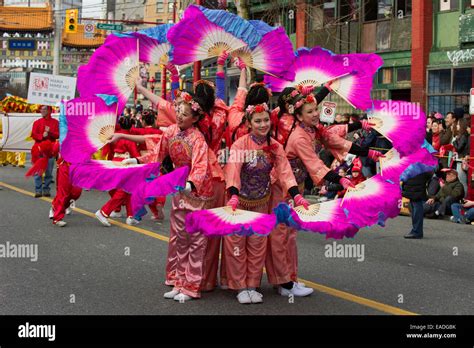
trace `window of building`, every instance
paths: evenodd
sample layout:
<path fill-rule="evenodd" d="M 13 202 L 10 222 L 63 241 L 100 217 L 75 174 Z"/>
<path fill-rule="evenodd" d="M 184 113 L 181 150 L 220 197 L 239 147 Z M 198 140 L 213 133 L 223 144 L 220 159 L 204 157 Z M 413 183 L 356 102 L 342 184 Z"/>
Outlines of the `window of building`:
<path fill-rule="evenodd" d="M 439 0 L 439 11 L 454 11 L 459 9 L 459 0 Z"/>
<path fill-rule="evenodd" d="M 471 68 L 464 68 L 460 69 L 454 69 L 453 74 L 453 91 L 456 92 L 462 92 L 469 91 L 472 85 L 473 69 Z"/>
<path fill-rule="evenodd" d="M 410 81 L 411 79 L 411 68 L 409 67 L 404 67 L 402 68 L 398 68 L 397 71 L 397 82 L 401 82 Z"/>
<path fill-rule="evenodd" d="M 469 96 L 472 80 L 473 69 L 471 68 L 450 69 L 432 70 L 428 72 L 428 110 L 442 113 L 443 115 L 457 107 L 466 107 L 469 103 Z"/>
<path fill-rule="evenodd" d="M 382 68 L 384 69 L 380 69 L 378 73 L 378 84 L 391 84 L 392 82 L 392 75 L 393 69 L 391 68 Z"/>
<path fill-rule="evenodd" d="M 336 15 L 336 4 L 335 0 L 330 1 L 324 2 L 323 6 L 323 10 L 324 18 L 325 23 L 332 22 L 334 19 Z"/>
<path fill-rule="evenodd" d="M 341 0 L 339 3 L 339 17 L 343 19 L 345 21 L 357 20 L 357 1 L 355 0 Z"/>
<path fill-rule="evenodd" d="M 364 21 L 370 21 L 379 20 L 391 17 L 393 8 L 392 7 L 392 0 L 368 0 L 364 2 Z"/>
<path fill-rule="evenodd" d="M 411 16 L 412 14 L 412 0 L 397 0 L 396 3 L 397 6 L 396 11 L 396 17 L 399 18 L 404 18 L 407 16 Z"/>
<path fill-rule="evenodd" d="M 429 71 L 428 93 L 447 93 L 451 91 L 451 69 L 444 69 L 440 70 Z"/>
<path fill-rule="evenodd" d="M 163 13 L 164 11 L 164 4 L 163 0 L 158 0 L 156 3 L 156 12 L 159 13 Z"/>
<path fill-rule="evenodd" d="M 173 2 L 175 1 L 170 0 L 172 1 L 168 1 L 168 12 L 172 13 L 174 8 L 175 3 Z"/>

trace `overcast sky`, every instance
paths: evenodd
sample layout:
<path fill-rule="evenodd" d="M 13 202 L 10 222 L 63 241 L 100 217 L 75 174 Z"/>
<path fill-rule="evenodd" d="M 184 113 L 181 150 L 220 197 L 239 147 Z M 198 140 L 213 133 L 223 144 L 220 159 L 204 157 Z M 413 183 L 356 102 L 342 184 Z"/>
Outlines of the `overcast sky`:
<path fill-rule="evenodd" d="M 83 0 L 83 8 L 82 17 L 89 18 L 105 18 L 106 2 L 107 1 L 101 0 Z M 103 6 L 99 5 L 103 4 Z"/>

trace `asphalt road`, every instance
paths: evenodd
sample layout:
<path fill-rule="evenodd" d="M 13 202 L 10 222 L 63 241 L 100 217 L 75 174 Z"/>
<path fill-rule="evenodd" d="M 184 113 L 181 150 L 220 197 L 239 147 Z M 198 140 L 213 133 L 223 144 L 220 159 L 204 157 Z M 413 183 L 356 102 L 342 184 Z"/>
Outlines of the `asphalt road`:
<path fill-rule="evenodd" d="M 358 244 L 364 247 L 364 261 L 359 261 L 355 258 L 330 258 L 325 256 L 325 245 L 334 242 L 319 235 L 301 233 L 298 238 L 299 256 L 299 275 L 306 284 L 315 288 L 314 294 L 306 298 L 296 298 L 294 302 L 278 295 L 264 277 L 262 288 L 264 303 L 260 305 L 240 305 L 235 298 L 235 293 L 219 289 L 203 295 L 201 299 L 183 303 L 163 299 L 163 293 L 170 289 L 164 285 L 164 277 L 169 221 L 167 217 L 163 224 L 157 224 L 146 217 L 138 227 L 128 227 L 121 218 L 110 228 L 103 227 L 92 215 L 109 197 L 105 192 L 84 192 L 71 216 L 67 217 L 68 226 L 62 228 L 54 227 L 48 217 L 51 199 L 33 199 L 34 181 L 23 178 L 27 169 L 0 166 L 0 244 L 36 244 L 38 248 L 38 260 L 11 258 L 0 258 L 0 315 L 11 314 L 24 315 L 35 314 L 174 314 L 261 314 L 320 315 L 343 314 L 355 315 L 380 314 L 474 314 L 474 226 L 454 224 L 448 221 L 425 220 L 425 238 L 421 240 L 405 240 L 402 236 L 410 230 L 410 219 L 404 216 L 388 221 L 386 228 L 376 227 L 362 229 L 353 240 L 336 241 L 340 244 Z"/>

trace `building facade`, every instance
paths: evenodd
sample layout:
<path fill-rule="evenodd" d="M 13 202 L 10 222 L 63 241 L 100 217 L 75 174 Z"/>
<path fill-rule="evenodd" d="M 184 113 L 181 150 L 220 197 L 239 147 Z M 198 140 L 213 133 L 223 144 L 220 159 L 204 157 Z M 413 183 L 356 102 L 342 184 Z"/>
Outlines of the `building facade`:
<path fill-rule="evenodd" d="M 337 53 L 366 53 L 375 52 L 383 58 L 384 64 L 375 76 L 372 95 L 374 99 L 393 99 L 419 102 L 429 111 L 438 111 L 445 113 L 455 107 L 468 105 L 469 89 L 473 86 L 474 44 L 474 26 L 472 0 L 302 0 L 285 1 L 261 0 L 250 0 L 249 15 L 250 19 L 261 19 L 272 25 L 283 25 L 296 47 L 313 47 L 318 45 Z M 338 112 L 352 112 L 350 105 L 336 95 L 331 95 L 330 99 L 338 103 Z"/>

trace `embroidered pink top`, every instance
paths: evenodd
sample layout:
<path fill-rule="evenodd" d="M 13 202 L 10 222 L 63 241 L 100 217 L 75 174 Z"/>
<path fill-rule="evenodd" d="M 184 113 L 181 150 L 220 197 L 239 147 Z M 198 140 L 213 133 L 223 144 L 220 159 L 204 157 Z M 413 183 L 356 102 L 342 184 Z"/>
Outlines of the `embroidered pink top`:
<path fill-rule="evenodd" d="M 147 147 L 152 149 L 149 153 L 144 156 L 138 158 L 140 163 L 161 162 L 168 154 L 176 168 L 183 166 L 190 166 L 190 172 L 187 180 L 193 183 L 196 189 L 195 197 L 211 198 L 214 194 L 212 178 L 212 170 L 209 158 L 209 149 L 202 133 L 193 126 L 183 131 L 175 124 L 166 129 L 162 135 L 147 135 L 146 138 Z"/>
<path fill-rule="evenodd" d="M 240 195 L 249 200 L 256 200 L 266 196 L 270 193 L 271 183 L 271 173 L 274 169 L 276 177 L 280 178 L 283 189 L 287 190 L 291 187 L 296 186 L 296 182 L 292 170 L 282 146 L 276 140 L 271 139 L 269 147 L 266 139 L 260 139 L 252 134 L 247 134 L 235 141 L 231 148 L 229 161 L 224 169 L 226 181 L 226 189 L 233 186 L 239 189 Z"/>

